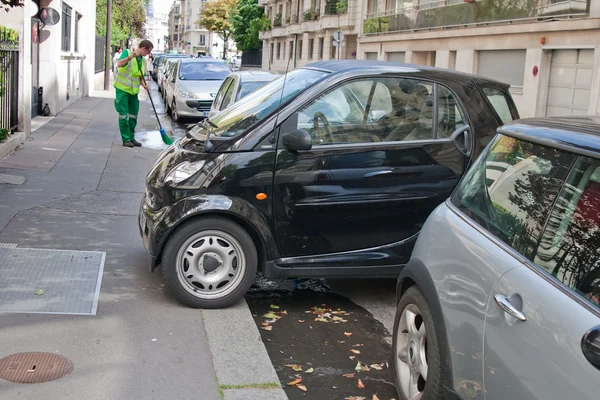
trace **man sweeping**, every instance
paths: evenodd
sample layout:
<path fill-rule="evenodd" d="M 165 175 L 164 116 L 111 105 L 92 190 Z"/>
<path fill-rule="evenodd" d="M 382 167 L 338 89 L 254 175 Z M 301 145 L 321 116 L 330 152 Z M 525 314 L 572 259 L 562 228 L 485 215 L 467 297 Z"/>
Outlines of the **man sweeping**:
<path fill-rule="evenodd" d="M 124 49 L 117 64 L 118 69 L 115 75 L 114 86 L 116 90 L 115 108 L 119 115 L 119 127 L 124 147 L 128 147 L 141 146 L 141 143 L 136 140 L 134 136 L 139 108 L 139 103 L 138 96 L 141 86 L 148 91 L 149 89 L 143 77 L 147 72 L 146 62 L 144 57 L 151 53 L 154 45 L 148 40 L 142 40 L 136 50 Z"/>

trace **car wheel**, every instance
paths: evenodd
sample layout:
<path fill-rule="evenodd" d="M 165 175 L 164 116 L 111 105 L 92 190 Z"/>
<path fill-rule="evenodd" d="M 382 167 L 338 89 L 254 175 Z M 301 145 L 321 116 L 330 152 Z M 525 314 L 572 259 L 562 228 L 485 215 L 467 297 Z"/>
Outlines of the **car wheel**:
<path fill-rule="evenodd" d="M 196 308 L 220 308 L 228 306 L 241 299 L 252 283 L 257 271 L 257 250 L 250 236 L 242 227 L 231 221 L 220 218 L 203 218 L 185 224 L 174 233 L 166 244 L 162 258 L 162 273 L 167 285 L 179 301 L 188 306 Z"/>
<path fill-rule="evenodd" d="M 178 122 L 180 119 L 180 118 L 177 111 L 176 101 L 174 100 L 173 100 L 171 108 L 171 117 L 174 122 Z"/>
<path fill-rule="evenodd" d="M 393 365 L 395 372 L 394 377 L 399 397 L 405 400 L 414 398 L 431 399 L 442 399 L 443 395 L 440 356 L 435 326 L 428 304 L 417 286 L 413 286 L 407 290 L 400 300 L 396 312 L 393 336 Z"/>

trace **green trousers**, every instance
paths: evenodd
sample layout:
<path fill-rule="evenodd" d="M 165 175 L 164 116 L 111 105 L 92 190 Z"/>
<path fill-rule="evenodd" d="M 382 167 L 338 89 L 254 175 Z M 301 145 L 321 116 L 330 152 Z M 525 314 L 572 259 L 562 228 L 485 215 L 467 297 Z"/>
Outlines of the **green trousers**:
<path fill-rule="evenodd" d="M 116 88 L 115 108 L 119 115 L 119 128 L 123 143 L 132 141 L 134 138 L 135 129 L 137 124 L 137 120 L 139 109 L 139 104 L 138 95 L 133 95 Z"/>

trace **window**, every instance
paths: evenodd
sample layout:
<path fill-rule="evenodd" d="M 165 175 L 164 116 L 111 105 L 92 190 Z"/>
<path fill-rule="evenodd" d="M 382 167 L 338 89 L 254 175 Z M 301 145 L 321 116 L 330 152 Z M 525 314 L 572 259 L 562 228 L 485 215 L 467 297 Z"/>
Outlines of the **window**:
<path fill-rule="evenodd" d="M 487 151 L 467 173 L 452 197 L 452 202 L 476 222 L 527 258 L 532 261 L 543 227 L 575 156 L 558 150 L 519 140 L 499 134 L 494 140 Z"/>
<path fill-rule="evenodd" d="M 514 108 L 512 100 L 509 93 L 505 93 L 497 89 L 488 88 L 484 87 L 483 91 L 493 109 L 500 119 L 501 123 L 504 124 L 511 121 L 516 118 L 517 114 Z"/>
<path fill-rule="evenodd" d="M 600 161 L 582 157 L 576 162 L 558 198 L 547 224 L 535 257 L 534 262 L 555 278 L 569 287 L 596 306 L 600 308 L 600 213 Z"/>
<path fill-rule="evenodd" d="M 293 55 L 294 43 L 295 42 L 291 41 L 289 43 L 289 58 L 293 58 Z"/>
<path fill-rule="evenodd" d="M 336 47 L 333 45 L 335 41 L 334 41 L 333 37 L 330 43 L 331 43 L 331 59 L 335 60 L 336 58 L 337 60 L 337 53 L 338 47 Z"/>
<path fill-rule="evenodd" d="M 315 144 L 369 143 L 376 142 L 431 140 L 438 138 L 448 138 L 453 131 L 464 124 L 464 115 L 453 94 L 447 89 L 440 86 L 438 90 L 438 130 L 434 135 L 435 122 L 433 117 L 435 108 L 432 83 L 406 78 L 381 78 L 352 81 L 324 94 L 309 104 L 298 113 L 297 129 L 304 129 L 311 133 Z"/>
<path fill-rule="evenodd" d="M 314 47 L 314 39 L 309 39 L 309 43 L 308 56 L 309 59 L 313 59 Z"/>
<path fill-rule="evenodd" d="M 324 38 L 319 38 L 319 52 L 318 59 L 323 59 L 324 49 Z"/>
<path fill-rule="evenodd" d="M 206 44 L 206 36 L 204 35 L 200 35 L 199 38 L 199 45 L 201 46 L 205 46 Z"/>
<path fill-rule="evenodd" d="M 509 84 L 514 88 L 518 89 L 522 89 L 524 80 L 525 66 L 526 50 L 494 50 L 490 51 L 478 51 L 478 74 L 502 82 Z"/>
<path fill-rule="evenodd" d="M 298 40 L 297 43 L 297 52 L 296 50 L 297 57 L 298 59 L 302 59 L 302 50 L 303 42 L 302 40 Z"/>
<path fill-rule="evenodd" d="M 228 107 L 232 102 L 234 93 L 235 83 L 232 83 L 227 89 L 223 98 L 223 101 L 221 105 L 221 110 L 222 110 Z"/>
<path fill-rule="evenodd" d="M 277 58 L 279 61 L 281 54 L 281 43 L 277 43 Z"/>
<path fill-rule="evenodd" d="M 72 8 L 65 3 L 63 3 L 62 8 L 62 43 L 61 50 L 66 52 L 71 51 L 71 28 Z"/>
<path fill-rule="evenodd" d="M 76 12 L 75 25 L 75 36 L 74 51 L 77 53 L 79 50 L 79 20 L 81 19 L 82 15 Z"/>
<path fill-rule="evenodd" d="M 270 46 L 270 63 L 273 63 L 274 59 L 274 43 L 271 43 Z"/>
<path fill-rule="evenodd" d="M 179 80 L 189 80 L 193 81 L 206 80 L 224 80 L 231 72 L 230 68 L 225 63 L 219 62 L 185 62 L 187 63 L 181 63 L 179 74 Z"/>
<path fill-rule="evenodd" d="M 219 110 L 223 109 L 221 101 L 223 98 L 227 90 L 232 83 L 233 82 L 233 78 L 229 77 L 227 78 L 226 78 L 224 82 L 220 88 L 214 100 L 214 104 L 219 107 Z"/>

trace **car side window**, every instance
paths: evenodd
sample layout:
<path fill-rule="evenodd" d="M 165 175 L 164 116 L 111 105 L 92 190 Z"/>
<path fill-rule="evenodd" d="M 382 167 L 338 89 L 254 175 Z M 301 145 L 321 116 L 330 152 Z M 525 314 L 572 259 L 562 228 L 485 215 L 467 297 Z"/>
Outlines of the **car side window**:
<path fill-rule="evenodd" d="M 235 86 L 236 86 L 235 81 L 234 79 L 227 89 L 223 98 L 223 101 L 220 107 L 220 111 L 228 107 L 231 103 L 233 98 Z"/>
<path fill-rule="evenodd" d="M 297 129 L 305 129 L 311 134 L 314 144 L 337 144 L 432 140 L 440 138 L 448 138 L 456 129 L 465 123 L 464 115 L 453 93 L 439 85 L 437 106 L 438 120 L 438 130 L 434 132 L 434 116 L 436 103 L 434 99 L 434 83 L 408 78 L 377 78 L 350 81 L 322 95 L 298 111 Z"/>
<path fill-rule="evenodd" d="M 468 172 L 452 196 L 452 202 L 472 219 L 501 240 L 532 261 L 547 218 L 575 158 L 572 154 L 502 135 L 498 135 L 484 154 Z"/>
<path fill-rule="evenodd" d="M 225 79 L 225 80 L 218 92 L 214 101 L 214 103 L 217 107 L 217 109 L 221 110 L 221 102 L 227 90 L 233 81 L 233 79 L 229 77 Z"/>
<path fill-rule="evenodd" d="M 588 301 L 600 308 L 600 213 L 600 162 L 586 157 L 580 157 L 572 169 L 551 213 L 536 253 L 534 262 L 549 274 L 575 291 Z"/>

